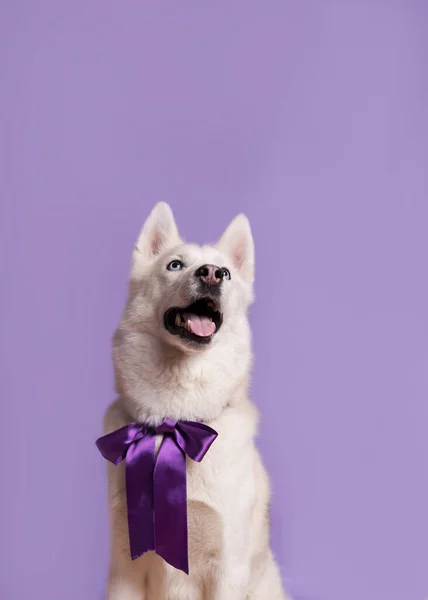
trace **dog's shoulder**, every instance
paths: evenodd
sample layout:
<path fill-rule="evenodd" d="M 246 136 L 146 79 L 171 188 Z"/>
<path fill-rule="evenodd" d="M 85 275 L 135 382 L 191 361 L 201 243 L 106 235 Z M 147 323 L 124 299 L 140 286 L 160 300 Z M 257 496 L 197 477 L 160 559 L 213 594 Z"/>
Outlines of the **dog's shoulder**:
<path fill-rule="evenodd" d="M 120 398 L 118 398 L 110 404 L 106 410 L 104 415 L 103 426 L 103 431 L 105 435 L 114 431 L 130 423 L 132 420 L 130 416 L 123 406 Z"/>
<path fill-rule="evenodd" d="M 235 434 L 239 431 L 241 438 L 252 438 L 256 435 L 259 419 L 259 412 L 254 403 L 247 398 L 240 398 L 238 402 L 234 403 L 224 409 L 221 414 L 215 422 L 215 426 L 226 433 L 231 434 Z"/>

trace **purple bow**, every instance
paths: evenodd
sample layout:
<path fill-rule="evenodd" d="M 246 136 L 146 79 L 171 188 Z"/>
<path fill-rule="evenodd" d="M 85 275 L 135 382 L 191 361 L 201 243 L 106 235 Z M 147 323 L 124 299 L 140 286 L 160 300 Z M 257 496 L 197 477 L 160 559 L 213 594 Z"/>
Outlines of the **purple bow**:
<path fill-rule="evenodd" d="M 187 507 L 186 490 L 186 455 L 197 462 L 201 461 L 218 435 L 213 429 L 201 423 L 193 422 L 177 422 L 166 419 L 155 429 L 136 423 L 132 423 L 98 439 L 96 444 L 103 457 L 116 465 L 126 458 L 126 489 L 129 533 L 131 556 L 133 560 L 148 551 L 154 551 L 172 566 L 188 574 Z M 155 458 L 155 435 L 164 435 L 157 458 Z"/>

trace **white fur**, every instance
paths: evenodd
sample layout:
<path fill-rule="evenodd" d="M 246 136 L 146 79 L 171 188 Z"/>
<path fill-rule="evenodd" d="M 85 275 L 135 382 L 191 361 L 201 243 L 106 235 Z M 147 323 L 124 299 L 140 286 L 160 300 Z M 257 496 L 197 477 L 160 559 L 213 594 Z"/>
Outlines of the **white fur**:
<path fill-rule="evenodd" d="M 248 383 L 251 363 L 250 331 L 246 312 L 253 298 L 254 248 L 249 222 L 242 214 L 234 219 L 216 246 L 199 246 L 182 243 L 169 205 L 160 202 L 153 210 L 143 228 L 133 252 L 128 302 L 113 341 L 113 351 L 118 399 L 107 409 L 104 431 L 108 433 L 132 421 L 139 421 L 155 425 L 167 417 L 179 420 L 197 420 L 208 424 L 220 434 L 201 463 L 187 462 L 187 479 L 190 576 L 175 570 L 152 552 L 134 561 L 130 560 L 124 483 L 124 467 L 108 465 L 109 495 L 112 541 L 107 600 L 285 600 L 278 570 L 269 547 L 269 485 L 266 473 L 254 444 L 258 415 L 248 398 Z M 168 307 L 189 305 L 194 292 L 196 268 L 207 263 L 229 268 L 232 280 L 223 282 L 221 304 L 224 320 L 221 328 L 208 346 L 196 348 L 165 330 L 163 316 Z M 166 265 L 177 257 L 185 263 L 185 268 L 178 272 L 167 271 Z"/>

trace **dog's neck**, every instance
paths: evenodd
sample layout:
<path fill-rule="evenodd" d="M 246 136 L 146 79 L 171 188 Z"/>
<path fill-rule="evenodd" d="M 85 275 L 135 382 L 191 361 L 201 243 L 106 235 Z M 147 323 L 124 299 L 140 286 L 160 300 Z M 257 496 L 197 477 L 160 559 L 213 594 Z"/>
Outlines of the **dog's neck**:
<path fill-rule="evenodd" d="M 113 347 L 117 390 L 124 408 L 133 420 L 153 425 L 160 423 L 165 418 L 176 420 L 199 421 L 208 423 L 218 418 L 226 407 L 246 401 L 251 357 L 247 351 L 248 361 L 237 360 L 232 351 L 225 350 L 224 345 L 210 348 L 194 354 L 186 354 L 167 347 L 154 337 L 146 334 L 142 335 L 119 330 L 115 336 Z"/>

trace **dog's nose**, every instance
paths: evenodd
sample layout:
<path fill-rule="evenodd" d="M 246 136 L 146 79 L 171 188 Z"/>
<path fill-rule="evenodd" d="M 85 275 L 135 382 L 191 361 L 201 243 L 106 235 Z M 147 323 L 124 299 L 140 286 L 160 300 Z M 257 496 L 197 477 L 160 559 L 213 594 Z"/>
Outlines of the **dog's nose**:
<path fill-rule="evenodd" d="M 198 268 L 195 273 L 195 276 L 199 278 L 203 282 L 208 285 L 212 286 L 221 284 L 223 280 L 224 275 L 224 271 L 216 265 L 207 264 Z"/>

